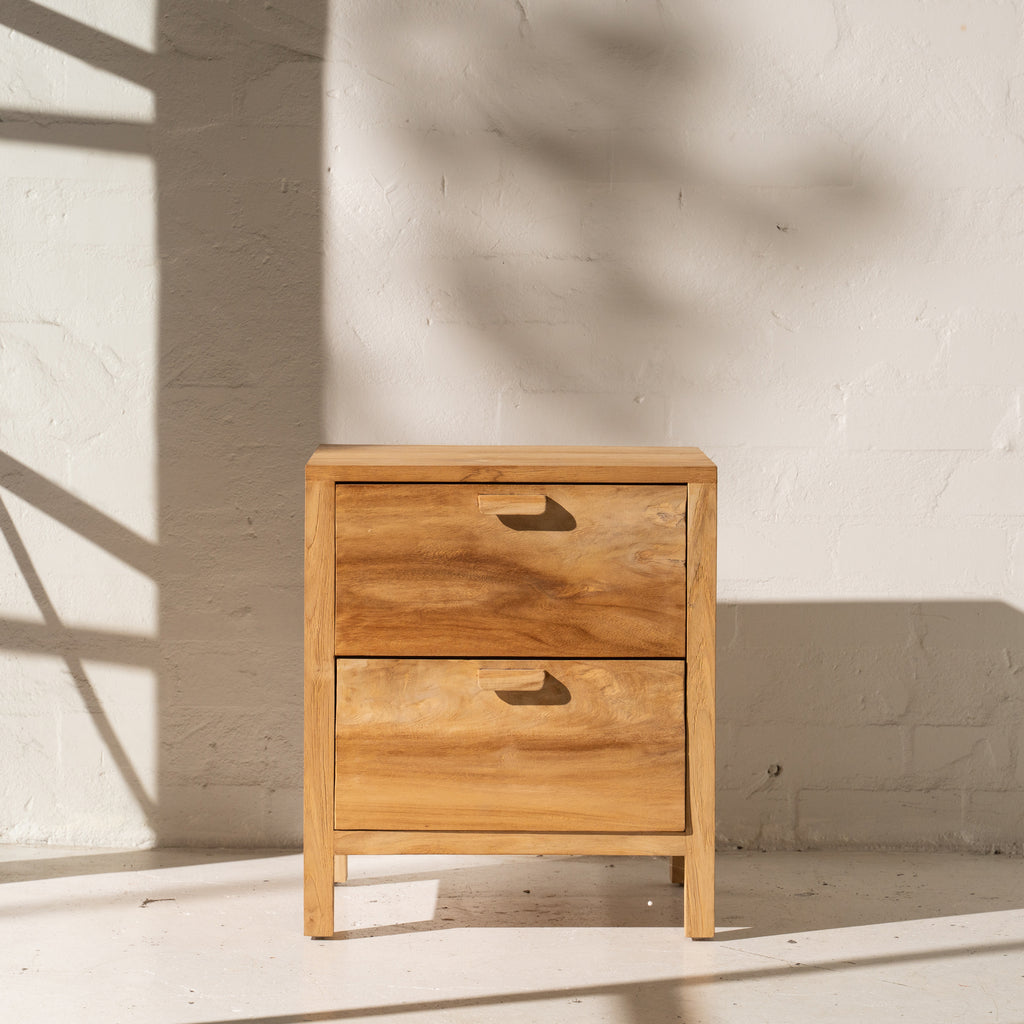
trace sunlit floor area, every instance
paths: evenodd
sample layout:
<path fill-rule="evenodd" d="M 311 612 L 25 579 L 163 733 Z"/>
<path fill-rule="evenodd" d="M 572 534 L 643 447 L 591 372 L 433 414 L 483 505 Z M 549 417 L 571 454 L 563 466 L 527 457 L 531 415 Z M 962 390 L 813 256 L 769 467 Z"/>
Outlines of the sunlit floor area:
<path fill-rule="evenodd" d="M 362 857 L 350 859 L 350 882 L 337 890 L 337 934 L 332 941 L 301 937 L 301 858 L 293 852 L 111 851 L 0 846 L 0 1019 L 21 1024 L 199 1024 L 297 1024 L 301 1022 L 607 1022 L 613 1024 L 842 1021 L 1024 1024 L 1024 861 L 998 855 L 727 852 L 719 856 L 717 938 L 695 943 L 682 935 L 682 890 L 668 883 L 668 861 L 656 858 L 482 857 Z"/>

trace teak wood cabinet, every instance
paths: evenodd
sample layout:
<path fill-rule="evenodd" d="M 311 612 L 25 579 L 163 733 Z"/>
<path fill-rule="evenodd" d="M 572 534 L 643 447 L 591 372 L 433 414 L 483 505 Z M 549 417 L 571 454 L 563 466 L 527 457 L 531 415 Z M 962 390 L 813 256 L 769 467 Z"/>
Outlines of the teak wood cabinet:
<path fill-rule="evenodd" d="M 716 573 L 716 466 L 693 448 L 321 446 L 308 462 L 305 480 L 305 653 L 304 890 L 306 935 L 334 935 L 334 882 L 346 880 L 348 854 L 418 853 L 663 855 L 671 857 L 671 881 L 685 884 L 684 919 L 687 936 L 704 939 L 714 933 L 714 678 Z"/>

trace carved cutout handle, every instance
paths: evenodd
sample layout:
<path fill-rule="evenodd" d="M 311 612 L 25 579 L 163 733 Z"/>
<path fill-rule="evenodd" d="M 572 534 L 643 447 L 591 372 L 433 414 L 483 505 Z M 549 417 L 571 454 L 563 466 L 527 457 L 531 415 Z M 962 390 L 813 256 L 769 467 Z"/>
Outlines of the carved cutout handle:
<path fill-rule="evenodd" d="M 479 509 L 482 513 L 496 515 L 540 515 L 545 512 L 547 500 L 545 495 L 523 494 L 482 494 L 477 496 Z"/>
<path fill-rule="evenodd" d="M 546 674 L 544 669 L 478 669 L 478 685 L 481 690 L 496 691 L 517 691 L 521 692 L 538 691 L 543 688 Z"/>

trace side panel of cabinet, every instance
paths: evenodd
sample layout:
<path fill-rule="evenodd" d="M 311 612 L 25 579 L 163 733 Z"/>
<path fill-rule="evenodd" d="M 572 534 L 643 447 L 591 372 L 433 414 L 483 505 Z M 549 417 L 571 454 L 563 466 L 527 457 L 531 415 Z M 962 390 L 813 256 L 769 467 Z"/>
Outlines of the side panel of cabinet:
<path fill-rule="evenodd" d="M 685 889 L 685 921 L 687 936 L 708 939 L 714 935 L 715 867 L 715 783 L 717 522 L 717 487 L 713 482 L 691 486 L 689 493 L 689 527 L 691 556 L 688 566 L 687 728 L 690 771 L 689 794 L 691 845 L 682 865 L 673 864 L 673 879 L 677 881 L 681 866 Z"/>
<path fill-rule="evenodd" d="M 334 931 L 333 878 L 334 872 L 333 828 L 332 815 L 334 775 L 333 752 L 334 707 L 334 611 L 333 574 L 335 543 L 335 488 L 332 482 L 307 481 L 305 491 L 304 619 L 304 784 L 303 807 L 304 891 L 304 934 L 317 937 L 331 936 Z"/>

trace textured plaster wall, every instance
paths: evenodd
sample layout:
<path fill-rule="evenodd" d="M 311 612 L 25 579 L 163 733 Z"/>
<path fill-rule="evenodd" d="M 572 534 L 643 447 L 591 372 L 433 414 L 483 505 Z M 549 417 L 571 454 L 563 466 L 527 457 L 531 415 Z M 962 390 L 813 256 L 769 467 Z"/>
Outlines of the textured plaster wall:
<path fill-rule="evenodd" d="M 505 3 L 162 0 L 160 4 L 8 1 L 0 12 L 0 676 L 0 838 L 9 841 L 265 843 L 299 838 L 301 465 L 316 441 L 700 444 L 720 463 L 719 839 L 739 845 L 896 845 L 1015 849 L 1024 844 L 1024 291 L 1024 6 L 1021 2 L 514 0 Z"/>
<path fill-rule="evenodd" d="M 700 444 L 720 463 L 720 841 L 745 845 L 892 844 L 1010 848 L 1024 839 L 1024 463 L 1020 404 L 1024 381 L 1024 70 L 1021 4 L 889 2 L 523 3 L 351 4 L 332 19 L 325 72 L 327 437 L 401 441 Z"/>
<path fill-rule="evenodd" d="M 301 798 L 301 467 L 322 434 L 321 227 L 320 211 L 321 85 L 324 7 L 320 0 L 237 3 L 5 0 L 0 11 L 0 620 L 0 840 L 93 843 L 279 844 L 299 840 Z"/>

